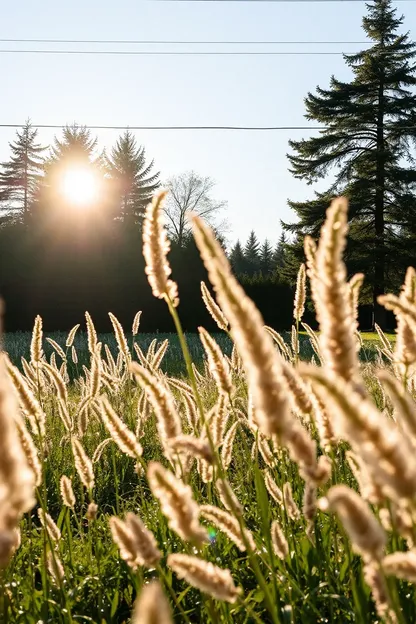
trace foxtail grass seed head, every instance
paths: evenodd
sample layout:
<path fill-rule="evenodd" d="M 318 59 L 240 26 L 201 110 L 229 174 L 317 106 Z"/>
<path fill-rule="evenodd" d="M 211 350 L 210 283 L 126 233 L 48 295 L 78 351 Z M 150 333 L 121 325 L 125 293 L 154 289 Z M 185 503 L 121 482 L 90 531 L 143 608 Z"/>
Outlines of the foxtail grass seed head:
<path fill-rule="evenodd" d="M 304 264 L 301 264 L 298 272 L 296 289 L 294 303 L 294 313 L 293 311 L 294 319 L 299 323 L 303 316 L 305 308 L 306 294 L 306 268 Z"/>
<path fill-rule="evenodd" d="M 277 520 L 272 522 L 271 529 L 271 534 L 273 550 L 276 556 L 281 559 L 285 559 L 289 554 L 289 549 L 287 541 L 283 532 Z"/>
<path fill-rule="evenodd" d="M 339 485 L 331 487 L 325 498 L 318 501 L 319 508 L 324 511 L 331 511 L 336 512 L 351 540 L 354 550 L 361 555 L 367 560 L 380 560 L 383 554 L 386 543 L 386 534 L 366 503 L 355 491 L 344 485 Z"/>
<path fill-rule="evenodd" d="M 286 482 L 283 486 L 283 500 L 285 509 L 288 516 L 292 520 L 299 520 L 301 514 L 299 509 L 293 498 L 292 488 L 290 483 Z"/>
<path fill-rule="evenodd" d="M 67 337 L 65 345 L 68 348 L 72 347 L 74 342 L 75 336 L 80 326 L 80 324 L 77 324 L 71 329 Z"/>
<path fill-rule="evenodd" d="M 269 471 L 265 470 L 263 473 L 266 488 L 269 494 L 277 504 L 283 505 L 283 495 L 282 491 L 276 483 Z"/>
<path fill-rule="evenodd" d="M 94 486 L 94 475 L 92 463 L 81 444 L 77 439 L 73 438 L 72 441 L 72 449 L 74 457 L 76 470 L 81 481 L 87 490 L 92 490 Z"/>
<path fill-rule="evenodd" d="M 60 559 L 56 551 L 49 551 L 47 555 L 47 567 L 48 571 L 54 582 L 57 586 L 61 586 L 64 580 L 65 576 L 64 568 Z"/>
<path fill-rule="evenodd" d="M 52 541 L 57 543 L 61 538 L 61 533 L 58 527 L 52 518 L 49 514 L 43 511 L 40 507 L 38 510 L 38 516 L 41 523 L 44 529 L 48 532 L 49 536 Z"/>
<path fill-rule="evenodd" d="M 74 345 L 72 345 L 71 350 L 71 355 L 72 361 L 74 364 L 78 364 L 78 357 L 76 349 Z"/>
<path fill-rule="evenodd" d="M 132 624 L 173 624 L 170 606 L 158 580 L 153 580 L 152 582 L 144 586 L 138 598 L 136 599 L 132 616 Z"/>
<path fill-rule="evenodd" d="M 254 304 L 247 296 L 232 274 L 228 261 L 221 247 L 210 229 L 196 214 L 193 218 L 193 227 L 195 239 L 212 284 L 215 290 L 219 304 L 230 324 L 231 334 L 241 356 L 246 373 L 249 387 L 252 394 L 260 427 L 266 435 L 280 434 L 290 425 L 291 417 L 288 407 L 286 384 L 281 371 L 281 360 L 273 345 L 272 340 L 264 329 L 264 323 L 260 313 Z"/>
<path fill-rule="evenodd" d="M 200 508 L 200 515 L 211 524 L 215 526 L 229 537 L 241 551 L 246 551 L 246 542 L 253 553 L 257 549 L 251 532 L 246 528 L 243 532 L 237 519 L 230 513 L 212 505 L 202 505 Z"/>
<path fill-rule="evenodd" d="M 98 505 L 94 502 L 90 502 L 87 509 L 86 517 L 89 522 L 90 522 L 96 519 L 98 510 Z"/>
<path fill-rule="evenodd" d="M 151 568 L 155 567 L 161 558 L 161 554 L 158 548 L 153 534 L 148 530 L 139 517 L 130 512 L 126 516 L 126 520 L 123 521 L 116 517 L 110 518 L 110 526 L 114 542 L 116 543 L 120 550 L 120 555 L 127 563 L 131 567 L 135 569 L 139 566 L 145 566 Z"/>
<path fill-rule="evenodd" d="M 180 453 L 180 452 L 184 452 L 188 453 L 194 457 L 202 458 L 209 463 L 212 463 L 214 458 L 210 446 L 205 440 L 189 435 L 183 435 L 170 439 L 169 443 L 173 451 Z"/>
<path fill-rule="evenodd" d="M 38 364 L 42 360 L 43 356 L 43 351 L 42 342 L 43 338 L 42 319 L 38 314 L 35 319 L 32 335 L 30 350 L 31 362 L 33 364 Z"/>
<path fill-rule="evenodd" d="M 200 339 L 208 359 L 208 363 L 209 369 L 215 381 L 219 391 L 228 396 L 232 394 L 233 387 L 230 368 L 218 344 L 204 328 L 200 327 L 198 328 Z"/>
<path fill-rule="evenodd" d="M 112 324 L 117 343 L 119 351 L 123 356 L 126 361 L 128 361 L 130 357 L 130 354 L 123 328 L 121 324 L 115 315 L 109 312 L 109 317 Z"/>
<path fill-rule="evenodd" d="M 393 576 L 416 584 L 416 550 L 411 550 L 407 552 L 395 552 L 386 556 L 382 560 L 382 569 L 387 576 Z"/>
<path fill-rule="evenodd" d="M 167 563 L 170 568 L 175 572 L 180 579 L 184 579 L 187 583 L 218 600 L 235 603 L 241 593 L 241 589 L 235 586 L 231 574 L 229 570 L 220 568 L 211 563 L 193 556 L 182 554 L 172 554 L 168 556 Z"/>
<path fill-rule="evenodd" d="M 397 617 L 390 605 L 389 591 L 386 582 L 379 565 L 372 563 L 364 565 L 364 578 L 371 591 L 372 596 L 375 603 L 377 614 L 386 624 L 397 624 Z"/>
<path fill-rule="evenodd" d="M 114 441 L 113 440 L 112 438 L 106 438 L 98 445 L 94 452 L 92 459 L 92 464 L 96 463 L 100 460 L 103 453 L 108 444 Z"/>
<path fill-rule="evenodd" d="M 67 359 L 65 353 L 59 344 L 54 340 L 50 338 L 46 338 L 46 340 L 52 347 L 61 358 L 63 360 Z"/>
<path fill-rule="evenodd" d="M 41 406 L 34 393 L 31 389 L 26 380 L 17 368 L 13 365 L 11 363 L 8 357 L 3 355 L 7 370 L 12 384 L 17 394 L 20 406 L 24 414 L 27 418 L 29 420 L 32 432 L 43 438 L 45 434 L 45 430 L 46 416 Z"/>
<path fill-rule="evenodd" d="M 341 379 L 335 379 L 327 375 L 325 370 L 314 367 L 303 368 L 304 375 L 310 379 L 315 391 L 333 415 L 336 433 L 350 443 L 364 461 L 372 479 L 381 485 L 385 494 L 394 499 L 407 498 L 413 498 L 416 493 L 416 462 L 410 441 L 399 429 L 392 420 L 379 412 L 372 401 L 362 396 L 356 389 L 355 385 L 349 384 Z"/>
<path fill-rule="evenodd" d="M 157 417 L 158 429 L 162 443 L 166 448 L 168 440 L 175 438 L 181 434 L 181 423 L 179 415 L 177 411 L 173 397 L 167 386 L 159 379 L 143 367 L 134 362 L 131 365 L 131 369 L 137 381 L 144 389 Z"/>
<path fill-rule="evenodd" d="M 409 367 L 416 365 L 416 333 L 414 324 L 409 323 L 405 316 L 404 317 L 399 311 L 396 315 L 397 319 L 397 326 L 396 330 L 397 336 L 396 344 L 394 354 L 394 359 L 400 368 L 403 376 L 409 372 Z M 416 304 L 416 273 L 414 267 L 408 267 L 400 298 L 411 306 Z"/>
<path fill-rule="evenodd" d="M 177 284 L 169 278 L 171 274 L 171 269 L 167 257 L 170 249 L 170 245 L 164 225 L 163 206 L 167 194 L 164 190 L 154 196 L 151 204 L 149 204 L 146 210 L 143 225 L 143 253 L 146 265 L 145 270 L 154 296 L 158 298 L 169 298 L 173 305 L 177 306 L 179 302 Z"/>
<path fill-rule="evenodd" d="M 357 273 L 349 280 L 348 285 L 348 290 L 351 309 L 352 315 L 355 322 L 355 328 L 358 329 L 358 310 L 360 293 L 364 280 L 364 274 L 360 273 Z"/>
<path fill-rule="evenodd" d="M 88 312 L 85 312 L 86 325 L 87 329 L 87 334 L 88 348 L 91 354 L 95 353 L 97 345 L 98 340 L 96 330 L 94 324 L 90 315 Z"/>
<path fill-rule="evenodd" d="M 33 471 L 28 464 L 27 459 L 20 442 L 15 420 L 18 416 L 18 408 L 14 393 L 9 378 L 6 373 L 4 357 L 0 352 L 0 567 L 6 566 L 16 547 L 16 530 L 23 514 L 31 509 L 35 502 L 34 496 L 35 478 Z"/>
<path fill-rule="evenodd" d="M 138 334 L 140 323 L 142 312 L 143 311 L 138 311 L 135 316 L 133 320 L 132 329 L 132 335 L 135 336 Z"/>
<path fill-rule="evenodd" d="M 224 438 L 223 445 L 221 451 L 221 458 L 222 464 L 224 469 L 228 469 L 230 465 L 232 460 L 234 439 L 236 435 L 237 430 L 240 424 L 237 420 L 230 428 L 226 434 Z"/>
<path fill-rule="evenodd" d="M 305 518 L 308 522 L 312 522 L 315 517 L 317 509 L 317 489 L 315 485 L 309 482 L 306 482 L 304 491 L 302 511 Z"/>
<path fill-rule="evenodd" d="M 186 485 L 179 479 L 157 462 L 152 461 L 149 465 L 147 473 L 149 483 L 152 493 L 158 500 L 161 506 L 162 512 L 165 516 L 171 529 L 177 533 L 183 540 L 192 542 L 201 543 L 209 540 L 207 532 L 199 523 L 199 507 L 193 498 L 192 490 L 190 486 Z"/>
<path fill-rule="evenodd" d="M 15 421 L 20 443 L 28 465 L 33 473 L 35 485 L 37 487 L 41 486 L 42 478 L 42 467 L 39 458 L 37 449 L 31 436 L 22 420 L 17 415 Z"/>
<path fill-rule="evenodd" d="M 72 483 L 71 479 L 64 475 L 62 475 L 60 481 L 60 491 L 62 499 L 64 505 L 72 509 L 74 508 L 76 502 L 75 495 L 73 491 Z"/>
<path fill-rule="evenodd" d="M 101 415 L 102 420 L 110 435 L 121 451 L 131 457 L 136 459 L 141 456 L 143 450 L 134 433 L 127 428 L 127 427 L 115 412 L 110 403 L 107 397 L 102 397 L 100 401 Z"/>
<path fill-rule="evenodd" d="M 217 492 L 219 498 L 224 507 L 229 511 L 235 515 L 242 515 L 243 511 L 243 507 L 231 487 L 228 481 L 224 479 L 217 479 L 215 485 Z"/>
<path fill-rule="evenodd" d="M 351 309 L 349 293 L 346 277 L 346 268 L 342 258 L 346 243 L 348 201 L 343 197 L 333 200 L 327 212 L 326 219 L 322 228 L 319 245 L 316 255 L 315 294 L 316 298 L 315 305 L 321 333 L 319 341 L 324 360 L 328 370 L 348 381 L 356 380 L 358 368 L 358 358 L 355 337 L 355 320 Z"/>
<path fill-rule="evenodd" d="M 220 329 L 224 331 L 228 331 L 228 322 L 223 313 L 221 309 L 215 301 L 211 295 L 205 283 L 206 282 L 201 281 L 201 290 L 202 298 L 207 309 L 211 316 L 215 321 Z"/>

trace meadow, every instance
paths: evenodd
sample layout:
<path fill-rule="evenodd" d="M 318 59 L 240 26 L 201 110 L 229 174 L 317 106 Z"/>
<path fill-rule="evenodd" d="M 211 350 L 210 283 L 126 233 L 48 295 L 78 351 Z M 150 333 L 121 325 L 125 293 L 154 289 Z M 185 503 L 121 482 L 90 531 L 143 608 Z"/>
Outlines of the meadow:
<path fill-rule="evenodd" d="M 347 232 L 345 200 L 336 200 L 329 209 L 318 246 L 308 239 L 305 244 L 307 263 L 299 272 L 292 333 L 283 336 L 264 326 L 260 314 L 233 277 L 222 251 L 207 227 L 195 218 L 194 233 L 217 299 L 203 286 L 201 295 L 219 327 L 218 334 L 183 335 L 176 286 L 171 278 L 158 196 L 147 210 L 144 229 L 146 269 L 155 296 L 165 299 L 178 333 L 174 335 L 140 335 L 140 314 L 126 329 L 110 314 L 115 334 L 98 336 L 88 313 L 85 324 L 67 334 L 44 335 L 41 318 L 37 316 L 32 334 L 5 335 L 0 382 L 0 556 L 1 576 L 0 621 L 18 623 L 210 623 L 411 623 L 416 621 L 416 575 L 415 528 L 416 468 L 415 449 L 416 275 L 410 268 L 400 296 L 387 296 L 382 302 L 398 316 L 397 338 L 393 340 L 378 331 L 377 340 L 363 340 L 355 328 L 361 275 L 347 281 L 342 255 Z M 320 327 L 319 334 L 302 325 L 307 276 Z"/>

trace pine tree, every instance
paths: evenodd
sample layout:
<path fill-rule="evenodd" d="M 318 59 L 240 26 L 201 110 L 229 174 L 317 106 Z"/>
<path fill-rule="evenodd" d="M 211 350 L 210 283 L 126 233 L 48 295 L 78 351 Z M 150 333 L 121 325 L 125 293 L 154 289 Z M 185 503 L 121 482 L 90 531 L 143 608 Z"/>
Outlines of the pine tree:
<path fill-rule="evenodd" d="M 255 275 L 260 269 L 260 244 L 254 231 L 252 229 L 244 249 L 244 257 L 246 265 L 246 273 L 251 276 Z"/>
<path fill-rule="evenodd" d="M 238 239 L 236 243 L 231 250 L 230 255 L 230 261 L 233 271 L 237 277 L 245 273 L 246 266 L 244 254 L 242 246 Z"/>
<path fill-rule="evenodd" d="M 350 199 L 350 237 L 347 256 L 364 271 L 371 288 L 376 322 L 384 326 L 385 316 L 383 309 L 377 305 L 377 297 L 384 292 L 386 284 L 397 276 L 413 255 L 411 246 L 416 232 L 416 180 L 415 159 L 412 151 L 416 137 L 416 96 L 412 89 L 416 84 L 415 69 L 416 45 L 397 31 L 403 22 L 403 17 L 398 18 L 390 0 L 377 0 L 367 5 L 368 13 L 363 19 L 363 29 L 374 45 L 360 53 L 344 55 L 345 61 L 352 71 L 353 79 L 348 84 L 332 77 L 329 89 L 317 88 L 317 93 L 306 96 L 306 118 L 325 126 L 318 137 L 289 143 L 294 152 L 289 157 L 294 176 L 311 183 L 333 172 L 335 179 L 326 192 L 316 193 L 314 200 L 305 202 L 289 202 L 299 218 L 299 223 L 285 226 L 287 230 L 303 235 L 307 233 L 317 235 L 330 199 L 335 195 L 344 194 Z"/>
<path fill-rule="evenodd" d="M 108 196 L 108 182 L 105 177 L 105 162 L 102 154 L 97 154 L 98 139 L 92 136 L 90 130 L 77 124 L 64 127 L 61 138 L 55 137 L 48 156 L 44 166 L 45 172 L 37 203 L 37 213 L 48 219 L 53 215 L 63 224 L 63 220 L 81 220 L 92 217 L 109 213 Z M 75 170 L 80 170 L 89 174 L 94 178 L 100 191 L 82 215 L 80 211 L 73 210 L 70 205 L 70 201 L 62 190 L 65 174 Z"/>
<path fill-rule="evenodd" d="M 273 263 L 275 268 L 279 270 L 283 269 L 285 265 L 286 250 L 287 242 L 287 238 L 284 232 L 282 232 L 273 254 Z"/>
<path fill-rule="evenodd" d="M 37 137 L 38 131 L 32 127 L 29 119 L 21 130 L 16 132 L 17 138 L 14 143 L 9 143 L 12 154 L 10 160 L 2 164 L 2 170 L 0 174 L 0 202 L 8 220 L 19 220 L 27 223 L 30 212 L 40 181 L 43 169 L 43 161 L 42 154 L 46 148 L 37 143 Z"/>
<path fill-rule="evenodd" d="M 159 173 L 151 173 L 154 163 L 153 159 L 150 163 L 146 163 L 145 147 L 137 145 L 136 140 L 128 129 L 120 136 L 107 159 L 107 164 L 112 182 L 113 191 L 117 198 L 119 216 L 124 222 L 136 223 L 141 220 L 144 210 L 159 185 Z"/>
<path fill-rule="evenodd" d="M 274 266 L 273 265 L 273 248 L 267 238 L 263 244 L 260 251 L 260 269 L 263 276 L 264 277 L 270 276 L 273 271 Z"/>

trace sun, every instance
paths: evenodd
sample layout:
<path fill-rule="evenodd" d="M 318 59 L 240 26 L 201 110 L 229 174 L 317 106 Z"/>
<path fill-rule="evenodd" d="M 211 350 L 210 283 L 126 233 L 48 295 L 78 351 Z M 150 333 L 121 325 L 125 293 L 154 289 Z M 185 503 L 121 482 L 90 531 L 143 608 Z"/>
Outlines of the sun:
<path fill-rule="evenodd" d="M 87 167 L 75 167 L 67 170 L 62 174 L 61 189 L 62 194 L 69 203 L 78 207 L 86 207 L 92 204 L 98 199 L 100 192 L 100 184 L 97 176 L 92 170 Z"/>

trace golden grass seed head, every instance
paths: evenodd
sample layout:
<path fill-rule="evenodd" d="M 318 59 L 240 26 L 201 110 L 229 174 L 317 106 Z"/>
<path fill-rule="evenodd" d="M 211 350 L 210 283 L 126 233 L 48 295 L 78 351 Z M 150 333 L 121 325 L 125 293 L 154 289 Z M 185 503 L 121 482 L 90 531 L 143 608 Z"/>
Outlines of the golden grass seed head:
<path fill-rule="evenodd" d="M 158 500 L 161 506 L 162 512 L 165 516 L 171 529 L 177 533 L 180 537 L 186 541 L 201 543 L 208 540 L 208 535 L 205 529 L 200 525 L 198 520 L 199 514 L 199 507 L 193 497 L 191 486 L 185 484 L 179 479 L 157 462 L 151 461 L 148 467 L 147 475 L 150 487 L 153 494 Z"/>
<path fill-rule="evenodd" d="M 283 501 L 286 512 L 288 516 L 291 520 L 299 520 L 301 516 L 300 510 L 299 509 L 293 498 L 292 488 L 290 483 L 286 482 L 283 486 Z"/>
<path fill-rule="evenodd" d="M 386 534 L 366 503 L 355 491 L 344 485 L 337 485 L 330 488 L 325 498 L 318 501 L 319 508 L 325 511 L 328 510 L 336 512 L 351 540 L 354 550 L 365 557 L 368 560 L 380 560 L 386 544 Z"/>
<path fill-rule="evenodd" d="M 224 507 L 230 512 L 237 516 L 242 515 L 243 511 L 243 507 L 234 492 L 229 483 L 226 479 L 218 479 L 215 483 L 216 490 L 219 498 Z"/>
<path fill-rule="evenodd" d="M 143 225 L 143 253 L 146 265 L 145 270 L 154 296 L 158 298 L 169 298 L 173 306 L 177 306 L 179 302 L 177 284 L 168 277 L 171 275 L 171 269 L 167 257 L 170 249 L 170 245 L 164 225 L 163 208 L 164 201 L 167 194 L 164 190 L 154 196 L 151 204 L 149 204 L 146 210 Z"/>
<path fill-rule="evenodd" d="M 16 424 L 16 427 L 20 441 L 21 446 L 29 467 L 32 471 L 34 476 L 34 482 L 36 487 L 40 487 L 42 480 L 42 467 L 39 459 L 38 452 L 33 440 L 24 423 L 18 416 L 15 420 Z"/>
<path fill-rule="evenodd" d="M 289 549 L 287 541 L 280 525 L 278 521 L 274 520 L 271 526 L 271 534 L 273 550 L 276 556 L 281 559 L 285 559 L 289 553 Z"/>
<path fill-rule="evenodd" d="M 115 412 L 110 403 L 107 397 L 103 396 L 100 400 L 100 411 L 102 420 L 110 435 L 121 451 L 131 457 L 136 459 L 142 455 L 143 449 L 133 432 L 129 430 L 125 424 Z"/>
<path fill-rule="evenodd" d="M 170 438 L 169 443 L 170 447 L 176 452 L 184 452 L 188 453 L 194 457 L 202 458 L 209 463 L 213 463 L 214 457 L 212 451 L 206 440 L 189 435 L 181 435 L 175 438 Z"/>
<path fill-rule="evenodd" d="M 133 320 L 132 327 L 132 335 L 135 336 L 136 336 L 139 330 L 140 323 L 142 312 L 143 311 L 138 311 L 135 316 Z"/>
<path fill-rule="evenodd" d="M 38 508 L 38 516 L 41 523 L 43 527 L 47 532 L 51 540 L 55 542 L 59 542 L 61 538 L 61 532 L 56 524 L 50 515 L 41 508 Z"/>
<path fill-rule="evenodd" d="M 129 360 L 130 354 L 123 328 L 120 322 L 114 314 L 110 312 L 109 317 L 112 324 L 117 343 L 119 350 L 127 362 Z"/>
<path fill-rule="evenodd" d="M 393 576 L 416 584 L 416 550 L 411 550 L 406 552 L 395 552 L 385 556 L 382 560 L 382 569 L 387 576 Z"/>
<path fill-rule="evenodd" d="M 305 264 L 301 264 L 297 276 L 297 280 L 294 303 L 294 310 L 293 315 L 295 320 L 299 323 L 303 316 L 305 308 L 306 294 L 306 269 Z"/>
<path fill-rule="evenodd" d="M 30 348 L 31 364 L 38 364 L 42 360 L 43 356 L 43 351 L 42 342 L 43 338 L 42 319 L 38 314 L 35 319 L 32 336 Z"/>
<path fill-rule="evenodd" d="M 74 457 L 75 463 L 75 467 L 81 481 L 87 490 L 91 491 L 93 489 L 95 481 L 92 463 L 78 439 L 72 438 L 72 449 Z"/>
<path fill-rule="evenodd" d="M 223 313 L 221 309 L 216 302 L 210 293 L 205 283 L 206 282 L 201 281 L 201 290 L 202 298 L 207 309 L 212 318 L 214 319 L 220 329 L 224 331 L 228 331 L 228 322 Z"/>
<path fill-rule="evenodd" d="M 56 551 L 49 551 L 47 555 L 47 568 L 50 575 L 57 586 L 61 586 L 65 577 L 64 569 L 61 561 Z"/>
<path fill-rule="evenodd" d="M 141 366 L 134 362 L 131 365 L 131 369 L 137 381 L 144 389 L 157 417 L 159 434 L 163 444 L 166 445 L 168 440 L 181 435 L 181 423 L 172 394 L 167 387 L 161 380 Z"/>
<path fill-rule="evenodd" d="M 179 578 L 184 580 L 194 587 L 211 596 L 218 600 L 222 600 L 231 603 L 235 603 L 241 593 L 241 589 L 236 587 L 234 583 L 229 570 L 220 568 L 211 563 L 193 556 L 182 554 L 172 554 L 168 556 L 167 563 L 170 568 L 176 573 Z"/>
<path fill-rule="evenodd" d="M 283 505 L 283 495 L 282 491 L 276 483 L 271 474 L 268 470 L 264 470 L 263 473 L 266 488 L 269 494 L 273 499 L 273 500 L 280 505 Z"/>
<path fill-rule="evenodd" d="M 110 517 L 110 525 L 112 536 L 114 541 L 120 549 L 120 555 L 133 570 L 140 566 L 145 566 L 151 568 L 155 567 L 161 558 L 161 554 L 157 547 L 155 539 L 152 533 L 145 526 L 139 517 L 130 512 L 126 516 L 126 520 L 123 521 L 116 517 Z"/>
<path fill-rule="evenodd" d="M 80 326 L 80 324 L 76 324 L 70 331 L 68 334 L 65 345 L 68 348 L 72 347 L 74 342 L 75 336 Z"/>
<path fill-rule="evenodd" d="M 61 358 L 62 360 L 66 360 L 66 356 L 65 353 L 61 347 L 56 341 L 52 339 L 47 337 L 46 340 L 53 348 L 56 352 Z"/>
<path fill-rule="evenodd" d="M 221 452 L 221 461 L 224 469 L 228 469 L 232 461 L 233 449 L 234 442 L 237 430 L 240 424 L 237 420 L 230 428 L 226 434 L 224 438 L 222 447 Z"/>
<path fill-rule="evenodd" d="M 86 325 L 87 329 L 87 336 L 88 348 L 91 354 L 95 353 L 98 341 L 97 334 L 93 321 L 89 313 L 85 312 Z"/>
<path fill-rule="evenodd" d="M 64 505 L 72 509 L 74 508 L 76 501 L 75 495 L 73 491 L 72 482 L 70 478 L 62 474 L 60 481 L 60 491 L 62 499 Z"/>
<path fill-rule="evenodd" d="M 153 580 L 152 582 L 145 585 L 135 603 L 132 616 L 132 624 L 173 624 L 170 606 L 158 580 Z"/>
<path fill-rule="evenodd" d="M 241 551 L 246 551 L 246 542 L 252 552 L 256 552 L 256 546 L 251 532 L 247 529 L 242 530 L 237 519 L 230 513 L 212 505 L 202 505 L 200 508 L 200 515 L 211 524 L 215 525 L 218 529 L 226 534 L 235 544 Z"/>
<path fill-rule="evenodd" d="M 208 359 L 208 363 L 209 369 L 217 385 L 219 391 L 226 395 L 230 396 L 233 390 L 233 386 L 230 368 L 217 342 L 212 337 L 202 326 L 198 328 L 200 339 Z"/>
<path fill-rule="evenodd" d="M 210 229 L 198 216 L 193 216 L 194 236 L 210 279 L 216 293 L 219 304 L 230 324 L 231 334 L 241 356 L 255 405 L 260 426 L 264 433 L 269 435 L 280 434 L 291 422 L 286 395 L 286 385 L 281 372 L 281 360 L 273 345 L 271 338 L 264 330 L 264 323 L 260 313 L 254 304 L 247 296 L 232 274 L 228 261 L 221 247 Z"/>
<path fill-rule="evenodd" d="M 41 406 L 34 393 L 29 386 L 26 380 L 17 368 L 12 364 L 7 356 L 3 355 L 4 361 L 12 384 L 17 394 L 20 406 L 30 423 L 33 432 L 43 438 L 45 433 L 46 416 Z"/>

